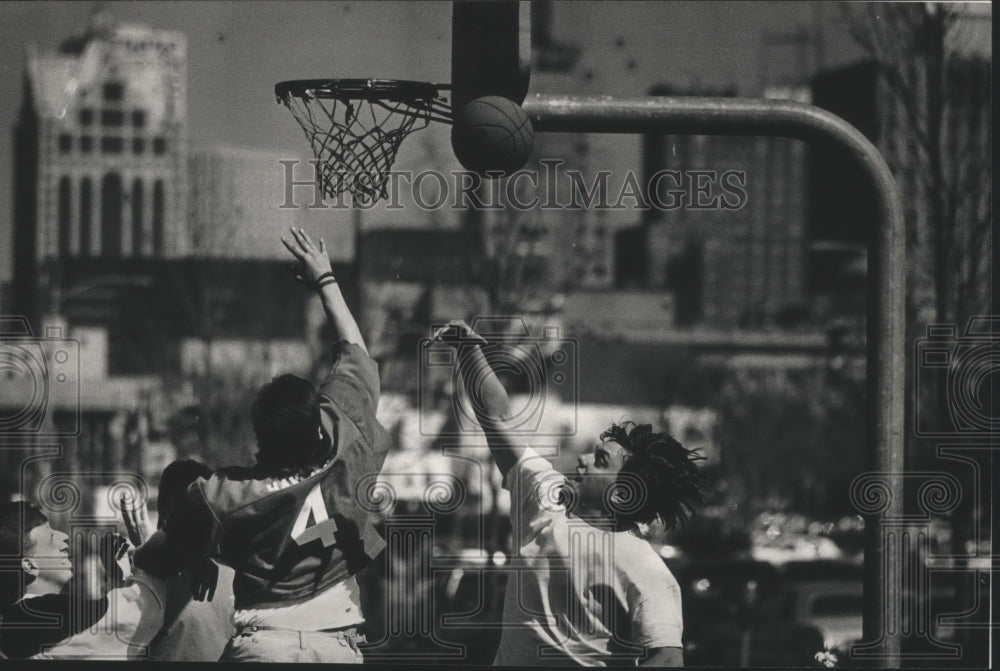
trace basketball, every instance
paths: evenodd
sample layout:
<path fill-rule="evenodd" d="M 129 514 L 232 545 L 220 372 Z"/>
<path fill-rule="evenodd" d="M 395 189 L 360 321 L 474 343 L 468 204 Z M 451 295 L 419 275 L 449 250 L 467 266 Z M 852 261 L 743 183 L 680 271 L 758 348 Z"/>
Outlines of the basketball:
<path fill-rule="evenodd" d="M 486 96 L 472 100 L 454 114 L 451 139 L 455 155 L 464 167 L 481 174 L 491 171 L 501 172 L 507 175 L 523 167 L 532 153 L 534 145 L 533 129 L 530 120 L 518 104 L 502 96 Z"/>

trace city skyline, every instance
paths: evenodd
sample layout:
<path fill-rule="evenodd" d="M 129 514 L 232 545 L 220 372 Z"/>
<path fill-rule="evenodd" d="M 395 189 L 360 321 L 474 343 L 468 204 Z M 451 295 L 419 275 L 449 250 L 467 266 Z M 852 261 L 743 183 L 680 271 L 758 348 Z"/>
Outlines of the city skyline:
<path fill-rule="evenodd" d="M 267 476 L 271 434 L 257 440 L 264 398 L 288 407 L 276 374 L 312 379 L 323 403 L 360 428 L 378 456 L 353 492 L 386 537 L 385 562 L 359 574 L 367 661 L 432 660 L 454 643 L 454 660 L 476 665 L 492 659 L 505 579 L 520 573 L 517 486 L 486 460 L 497 442 L 480 431 L 496 401 L 512 440 L 526 439 L 561 473 L 615 478 L 697 448 L 705 500 L 689 509 L 692 525 L 670 528 L 668 510 L 638 529 L 675 577 L 681 626 L 670 645 L 688 667 L 833 664 L 864 660 L 988 668 L 994 648 L 981 619 L 996 531 L 986 442 L 997 415 L 987 403 L 1000 333 L 992 311 L 991 5 L 983 3 L 630 2 L 534 0 L 531 85 L 522 110 L 540 129 L 521 175 L 473 186 L 453 154 L 449 125 L 433 123 L 404 142 L 380 204 L 320 197 L 309 150 L 379 160 L 378 147 L 350 145 L 369 103 L 314 96 L 348 133 L 331 151 L 310 108 L 293 119 L 273 95 L 274 82 L 289 79 L 374 77 L 450 81 L 451 2 L 228 2 L 0 3 L 0 129 L 0 315 L 0 498 L 31 502 L 74 539 L 77 560 L 128 484 L 134 502 L 154 503 L 166 464 L 191 457 L 213 469 L 235 464 Z M 478 18 L 450 90 L 458 105 L 516 54 L 491 40 L 515 25 L 513 7 L 464 3 L 454 17 Z M 565 511 L 571 526 L 599 509 L 610 515 L 678 482 L 664 473 L 624 498 Z M 643 609 L 642 589 L 617 581 L 642 600 L 608 609 L 602 576 L 573 590 L 595 598 L 594 624 Z M 337 441 L 333 466 L 357 477 L 351 455 Z M 646 133 L 581 133 L 571 129 L 626 127 Z M 339 388 L 366 392 L 357 403 Z"/>
<path fill-rule="evenodd" d="M 308 145 L 285 110 L 273 102 L 272 85 L 283 79 L 317 76 L 375 76 L 444 82 L 450 80 L 450 2 L 319 3 L 253 3 L 252 10 L 232 2 L 163 2 L 131 3 L 4 2 L 0 7 L 6 39 L 0 42 L 0 82 L 7 93 L 0 102 L 0 202 L 9 205 L 0 225 L 0 283 L 12 279 L 13 128 L 22 100 L 27 44 L 34 43 L 43 51 L 55 51 L 63 40 L 79 35 L 96 9 L 107 9 L 117 21 L 182 32 L 189 41 L 188 123 L 191 149 L 207 148 L 217 144 L 279 152 L 291 159 L 308 159 Z M 797 31 L 811 36 L 810 65 L 831 68 L 863 60 L 865 56 L 846 33 L 838 8 L 827 3 L 784 2 L 644 3 L 576 2 L 571 13 L 556 2 L 552 32 L 557 40 L 574 42 L 582 48 L 578 78 L 559 84 L 581 94 L 644 95 L 655 85 L 735 90 L 738 95 L 760 95 L 763 75 L 778 81 L 802 66 L 780 46 L 764 49 L 766 38 L 776 42 Z M 396 165 L 418 171 L 428 165 L 457 169 L 445 126 L 435 124 L 404 144 Z M 604 156 L 612 171 L 639 167 L 638 136 L 592 136 L 594 155 Z M 961 36 L 961 49 L 991 53 L 989 20 L 979 21 Z M 440 223 L 411 209 L 405 213 L 370 213 L 370 223 L 392 225 Z M 336 214 L 307 212 L 317 226 L 347 227 L 349 220 Z M 545 73 L 534 72 L 530 92 L 556 93 Z M 988 3 L 964 3 L 971 14 L 990 19 L 991 9 Z M 445 212 L 443 225 L 455 223 Z M 370 36 L 378 35 L 383 42 L 373 44 Z M 331 25 L 325 33 L 316 27 Z"/>
<path fill-rule="evenodd" d="M 450 71 L 450 3 L 323 4 L 322 8 L 306 3 L 277 6 L 258 2 L 250 12 L 225 2 L 210 4 L 154 2 L 103 6 L 93 3 L 68 4 L 57 12 L 54 5 L 5 4 L 0 10 L 7 31 L 21 39 L 7 39 L 1 48 L 6 65 L 0 71 L 7 94 L 0 109 L 0 126 L 11 130 L 21 104 L 25 53 L 30 42 L 46 53 L 56 50 L 62 41 L 79 34 L 97 8 L 106 9 L 117 22 L 145 24 L 154 29 L 179 31 L 188 38 L 188 125 L 191 150 L 220 144 L 287 153 L 288 159 L 308 158 L 307 144 L 285 110 L 272 102 L 271 86 L 281 79 L 315 76 L 376 76 L 448 82 Z M 557 10 L 553 32 L 557 39 L 577 41 L 582 47 L 583 87 L 615 94 L 645 94 L 648 87 L 665 80 L 723 86 L 755 80 L 753 58 L 732 58 L 733 51 L 756 52 L 761 30 L 810 29 L 833 19 L 803 5 L 781 11 L 767 3 L 751 3 L 740 6 L 717 5 L 711 13 L 693 3 L 662 4 L 632 3 L 616 4 L 612 14 L 620 23 L 615 36 L 594 27 L 605 24 L 610 8 L 606 3 L 583 3 L 573 14 Z M 404 146 L 397 165 L 419 169 L 428 164 L 457 169 L 445 128 L 434 125 Z M 0 193 L 11 198 L 14 161 L 9 130 L 0 139 Z M 699 31 L 705 39 L 728 39 L 729 50 L 704 49 L 692 63 L 674 67 Z M 337 39 L 309 39 L 324 21 L 338 22 Z M 832 61 L 848 60 L 856 55 L 848 44 L 826 48 Z M 0 281 L 10 280 L 12 266 L 9 253 L 0 254 Z M 12 212 L 0 219 L 0 239 L 10 240 Z M 626 144 L 626 159 L 638 167 L 638 139 Z M 644 29 L 650 20 L 663 29 L 662 43 Z M 364 36 L 384 35 L 384 47 L 373 47 Z M 410 223 L 405 215 L 387 218 L 385 223 Z M 544 77 L 538 76 L 532 90 L 547 86 Z M 621 164 L 623 159 L 609 157 L 609 164 Z"/>

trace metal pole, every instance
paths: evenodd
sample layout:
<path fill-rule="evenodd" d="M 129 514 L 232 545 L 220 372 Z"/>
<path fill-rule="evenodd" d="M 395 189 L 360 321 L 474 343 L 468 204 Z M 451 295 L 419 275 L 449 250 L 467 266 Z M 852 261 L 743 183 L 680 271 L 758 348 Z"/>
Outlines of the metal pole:
<path fill-rule="evenodd" d="M 871 185 L 878 204 L 878 224 L 868 243 L 867 383 L 869 406 L 867 433 L 869 468 L 882 476 L 892 499 L 882 514 L 866 519 L 863 624 L 865 642 L 882 642 L 880 665 L 897 668 L 900 664 L 901 567 L 887 561 L 882 532 L 882 519 L 902 517 L 904 428 L 905 266 L 904 221 L 900 192 L 883 157 L 862 133 L 839 117 L 813 106 L 789 101 L 735 98 L 696 98 L 536 95 L 527 97 L 522 106 L 538 132 L 645 133 L 712 135 L 775 136 L 805 140 L 828 139 L 849 150 Z"/>

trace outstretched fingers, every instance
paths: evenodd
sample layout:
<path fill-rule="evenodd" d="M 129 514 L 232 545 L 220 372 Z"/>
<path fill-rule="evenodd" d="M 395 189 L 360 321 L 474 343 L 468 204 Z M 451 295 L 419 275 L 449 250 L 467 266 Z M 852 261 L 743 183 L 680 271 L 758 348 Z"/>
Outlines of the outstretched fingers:
<path fill-rule="evenodd" d="M 118 534 L 114 534 L 115 554 L 116 561 L 119 560 L 126 555 L 129 549 L 129 542 L 125 538 Z"/>
<path fill-rule="evenodd" d="M 447 324 L 436 329 L 432 335 L 431 341 L 437 341 L 452 340 L 461 335 L 462 331 L 461 325 L 464 323 L 459 320 L 451 320 Z"/>
<path fill-rule="evenodd" d="M 301 262 L 305 260 L 306 252 L 298 244 L 297 240 L 293 243 L 288 241 L 283 235 L 280 239 L 282 243 L 295 258 Z"/>
<path fill-rule="evenodd" d="M 294 227 L 290 229 L 290 237 L 281 237 L 282 243 L 295 258 L 298 263 L 292 264 L 293 275 L 300 281 L 312 286 L 318 278 L 332 273 L 330 259 L 326 252 L 325 242 L 320 238 L 318 247 L 303 229 Z"/>
<path fill-rule="evenodd" d="M 450 325 L 439 327 L 439 328 L 435 330 L 430 339 L 430 342 L 436 342 L 442 340 L 445 334 L 452 328 Z"/>
<path fill-rule="evenodd" d="M 293 240 L 290 241 L 284 237 L 280 238 L 282 242 L 289 251 L 301 261 L 312 255 L 326 255 L 326 251 L 325 242 L 320 237 L 318 246 L 314 244 L 308 234 L 301 228 L 297 229 L 293 227 L 289 229 Z"/>
<path fill-rule="evenodd" d="M 136 547 L 142 545 L 152 533 L 150 524 L 144 503 L 132 499 L 123 494 L 121 498 L 120 505 L 123 520 L 129 540 Z"/>
<path fill-rule="evenodd" d="M 451 320 L 448 324 L 436 329 L 432 336 L 430 342 L 441 341 L 445 342 L 462 340 L 467 341 L 471 341 L 483 345 L 488 344 L 485 338 L 474 332 L 470 326 L 463 320 Z"/>
<path fill-rule="evenodd" d="M 196 600 L 201 601 L 212 601 L 215 595 L 218 579 L 218 567 L 213 561 L 206 557 L 202 557 L 191 566 L 190 575 L 192 597 Z"/>
<path fill-rule="evenodd" d="M 303 228 L 299 228 L 298 233 L 300 237 L 300 242 L 308 249 L 312 250 L 314 246 L 309 236 Z"/>
<path fill-rule="evenodd" d="M 135 511 L 129 498 L 123 493 L 120 502 L 120 509 L 127 534 L 133 545 L 140 545 L 140 534 L 138 528 Z"/>
<path fill-rule="evenodd" d="M 310 237 L 303 228 L 295 229 L 293 227 L 292 231 L 304 252 L 308 254 L 312 254 L 317 252 L 317 248 L 313 243 Z"/>

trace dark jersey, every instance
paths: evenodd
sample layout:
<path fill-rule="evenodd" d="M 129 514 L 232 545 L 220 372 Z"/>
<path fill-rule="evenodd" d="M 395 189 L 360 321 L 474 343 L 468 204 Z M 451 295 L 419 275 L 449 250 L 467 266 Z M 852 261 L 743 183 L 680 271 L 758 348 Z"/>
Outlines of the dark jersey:
<path fill-rule="evenodd" d="M 106 596 L 96 600 L 82 598 L 74 599 L 72 595 L 73 582 L 70 587 L 62 593 L 37 596 L 19 601 L 4 608 L 0 614 L 0 648 L 5 656 L 12 659 L 24 659 L 40 653 L 44 649 L 85 630 L 104 617 L 108 609 L 108 600 Z"/>
<path fill-rule="evenodd" d="M 378 365 L 357 345 L 341 341 L 334 345 L 334 364 L 320 388 L 322 427 L 335 445 L 334 456 L 325 465 L 304 476 L 271 476 L 256 466 L 219 468 L 207 481 L 200 477 L 172 509 L 164 528 L 168 538 L 195 553 L 210 554 L 235 570 L 234 591 L 237 609 L 292 603 L 308 599 L 322 590 L 362 570 L 386 545 L 373 526 L 372 507 L 365 496 L 381 469 L 388 446 L 388 434 L 375 418 L 379 392 Z"/>

